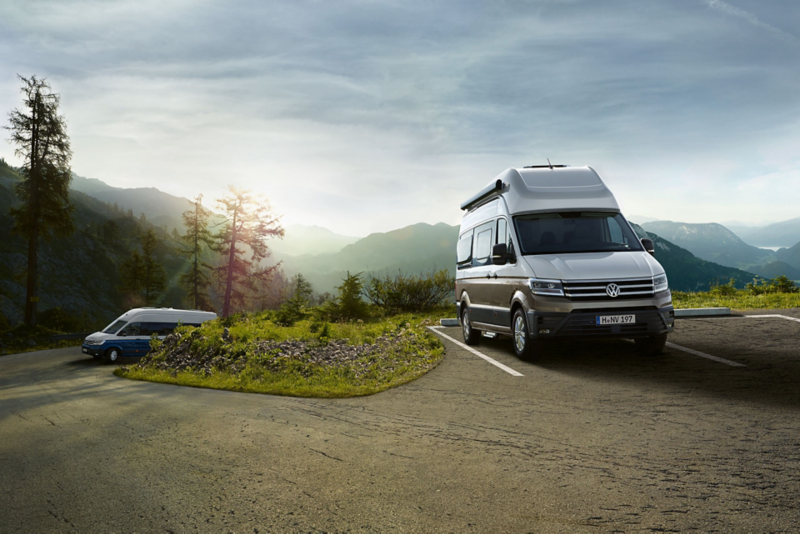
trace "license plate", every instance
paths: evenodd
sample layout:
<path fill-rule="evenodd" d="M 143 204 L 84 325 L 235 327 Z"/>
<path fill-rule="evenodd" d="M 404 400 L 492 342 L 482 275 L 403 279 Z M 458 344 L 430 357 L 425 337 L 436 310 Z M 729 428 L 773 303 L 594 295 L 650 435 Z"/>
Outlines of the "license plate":
<path fill-rule="evenodd" d="M 596 324 L 599 325 L 631 324 L 635 323 L 635 315 L 632 314 L 628 315 L 601 316 L 596 316 Z"/>
<path fill-rule="evenodd" d="M 88 353 L 88 349 L 84 348 L 81 350 L 85 353 Z"/>

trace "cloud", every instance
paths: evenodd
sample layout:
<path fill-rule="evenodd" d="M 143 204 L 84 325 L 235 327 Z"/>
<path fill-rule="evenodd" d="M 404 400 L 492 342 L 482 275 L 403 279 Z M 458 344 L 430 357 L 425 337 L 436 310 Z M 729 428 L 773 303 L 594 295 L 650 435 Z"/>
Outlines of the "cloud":
<path fill-rule="evenodd" d="M 724 2 L 681 4 L 663 0 L 496 2 L 398 1 L 388 2 L 304 0 L 234 3 L 217 0 L 164 2 L 33 1 L 0 4 L 0 63 L 10 75 L 0 81 L 0 113 L 19 104 L 13 73 L 47 75 L 61 99 L 74 145 L 74 171 L 122 186 L 155 186 L 174 194 L 215 198 L 229 182 L 266 192 L 289 221 L 319 224 L 352 235 L 418 222 L 458 221 L 460 202 L 507 167 L 546 162 L 594 165 L 637 212 L 682 210 L 681 194 L 704 198 L 705 205 L 734 206 L 747 194 L 735 186 L 745 179 L 777 171 L 770 159 L 782 154 L 781 165 L 792 165 L 791 152 L 800 142 L 795 117 L 800 116 L 795 48 L 776 45 L 773 32 L 752 31 L 743 39 L 738 9 Z M 788 210 L 800 200 L 800 193 L 788 193 L 779 200 Z M 764 20 L 783 14 L 764 6 Z M 13 150 L 3 142 L 0 153 L 8 159 Z M 686 213 L 704 218 L 711 208 Z"/>
<path fill-rule="evenodd" d="M 796 46 L 800 45 L 800 39 L 791 34 L 762 21 L 752 13 L 734 6 L 722 0 L 706 0 L 707 5 L 712 8 L 729 15 L 741 18 L 754 26 L 765 30 L 778 39 L 790 45 Z"/>

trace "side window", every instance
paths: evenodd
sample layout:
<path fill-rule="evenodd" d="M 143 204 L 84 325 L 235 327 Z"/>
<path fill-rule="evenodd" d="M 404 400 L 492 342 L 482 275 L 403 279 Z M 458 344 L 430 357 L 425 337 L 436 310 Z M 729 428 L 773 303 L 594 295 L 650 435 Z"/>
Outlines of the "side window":
<path fill-rule="evenodd" d="M 472 256 L 472 243 L 473 231 L 471 230 L 460 236 L 457 245 L 457 264 L 459 268 L 469 267 Z"/>
<path fill-rule="evenodd" d="M 141 327 L 141 323 L 138 322 L 134 323 L 130 323 L 119 333 L 129 336 L 136 336 L 140 335 Z"/>
<path fill-rule="evenodd" d="M 497 221 L 497 227 L 496 244 L 507 243 L 507 221 L 503 218 L 499 218 Z"/>
<path fill-rule="evenodd" d="M 505 243 L 507 246 L 507 251 L 510 253 L 514 253 L 514 247 L 513 242 L 511 236 L 510 229 L 507 222 L 505 218 L 499 218 L 497 221 L 497 230 L 496 243 Z"/>
<path fill-rule="evenodd" d="M 491 263 L 491 250 L 493 242 L 494 224 L 494 220 L 476 228 L 474 232 L 473 251 L 473 266 L 479 266 Z"/>

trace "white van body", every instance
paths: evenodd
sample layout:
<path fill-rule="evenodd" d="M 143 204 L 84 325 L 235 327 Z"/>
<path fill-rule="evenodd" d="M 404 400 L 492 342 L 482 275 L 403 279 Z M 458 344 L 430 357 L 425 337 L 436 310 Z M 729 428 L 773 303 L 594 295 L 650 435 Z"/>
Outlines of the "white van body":
<path fill-rule="evenodd" d="M 150 349 L 149 342 L 152 335 L 156 334 L 161 339 L 173 331 L 177 325 L 198 326 L 205 322 L 217 318 L 216 313 L 196 310 L 184 310 L 169 308 L 137 308 L 130 310 L 119 317 L 102 331 L 91 334 L 85 340 L 82 346 L 82 351 L 98 359 L 102 357 L 111 363 L 123 356 L 143 356 L 148 353 Z"/>
<path fill-rule="evenodd" d="M 482 331 L 513 335 L 516 353 L 533 358 L 540 341 L 564 337 L 620 337 L 634 339 L 643 352 L 656 353 L 661 351 L 675 320 L 665 270 L 653 256 L 651 240 L 641 241 L 621 214 L 616 199 L 592 167 L 541 166 L 509 169 L 502 173 L 485 188 L 462 204 L 464 211 L 457 249 L 456 295 L 459 318 L 467 344 L 478 343 Z"/>

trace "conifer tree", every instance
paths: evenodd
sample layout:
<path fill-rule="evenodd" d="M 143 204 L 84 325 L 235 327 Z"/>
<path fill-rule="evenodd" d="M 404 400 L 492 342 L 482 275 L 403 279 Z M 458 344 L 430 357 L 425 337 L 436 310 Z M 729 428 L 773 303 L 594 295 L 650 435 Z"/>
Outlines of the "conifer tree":
<path fill-rule="evenodd" d="M 144 292 L 144 301 L 146 306 L 150 306 L 163 291 L 166 285 L 166 273 L 164 267 L 158 263 L 155 257 L 155 249 L 158 242 L 152 226 L 142 237 L 142 289 Z"/>
<path fill-rule="evenodd" d="M 209 211 L 202 206 L 202 194 L 193 200 L 193 208 L 182 213 L 186 233 L 179 238 L 189 247 L 181 252 L 189 256 L 191 263 L 189 270 L 180 276 L 179 282 L 186 291 L 187 295 L 187 303 L 195 309 L 202 310 L 212 310 L 212 305 L 208 296 L 208 289 L 210 282 L 207 270 L 211 267 L 201 259 L 206 246 L 210 247 L 214 244 L 214 240 L 208 228 Z"/>
<path fill-rule="evenodd" d="M 137 305 L 141 296 L 143 273 L 143 266 L 142 257 L 135 248 L 130 257 L 124 261 L 120 267 L 121 283 L 120 289 L 131 297 L 130 305 Z"/>
<path fill-rule="evenodd" d="M 35 76 L 28 78 L 19 76 L 24 105 L 23 110 L 16 109 L 9 113 L 10 126 L 4 127 L 11 132 L 10 141 L 17 146 L 15 154 L 24 160 L 20 173 L 23 180 L 13 187 L 21 206 L 9 210 L 14 220 L 14 231 L 24 236 L 28 245 L 26 296 L 24 323 L 32 326 L 36 324 L 37 308 L 39 297 L 38 264 L 39 240 L 48 238 L 53 235 L 64 236 L 71 234 L 74 229 L 72 216 L 74 208 L 69 201 L 69 186 L 72 178 L 69 164 L 72 154 L 64 117 L 59 114 L 60 95 L 52 93 L 48 82 Z"/>
<path fill-rule="evenodd" d="M 217 241 L 214 249 L 223 255 L 222 264 L 214 270 L 223 294 L 223 304 L 222 317 L 228 317 L 234 308 L 244 306 L 247 290 L 257 291 L 259 282 L 263 285 L 267 282 L 278 265 L 262 268 L 259 263 L 270 255 L 265 240 L 274 237 L 283 237 L 284 231 L 279 222 L 279 217 L 273 214 L 267 200 L 248 191 L 231 186 L 229 195 L 217 201 L 225 211 L 228 219 L 226 226 L 215 237 Z M 247 251 L 242 247 L 247 246 Z"/>

